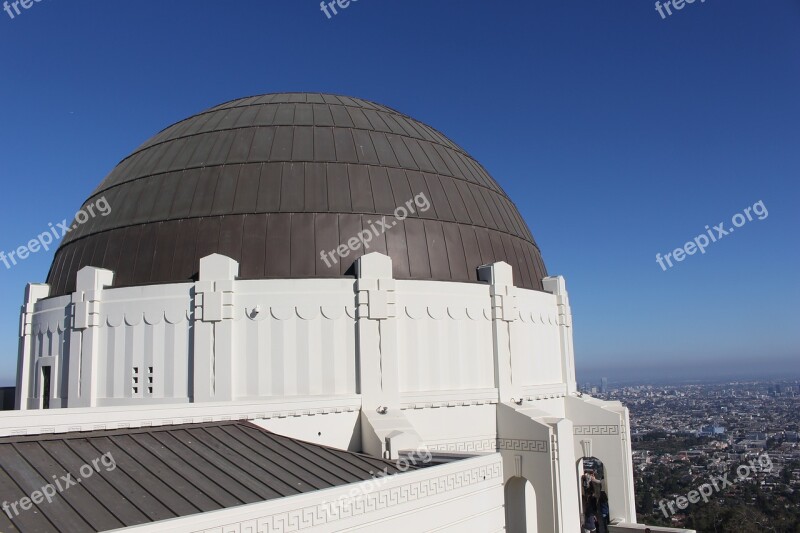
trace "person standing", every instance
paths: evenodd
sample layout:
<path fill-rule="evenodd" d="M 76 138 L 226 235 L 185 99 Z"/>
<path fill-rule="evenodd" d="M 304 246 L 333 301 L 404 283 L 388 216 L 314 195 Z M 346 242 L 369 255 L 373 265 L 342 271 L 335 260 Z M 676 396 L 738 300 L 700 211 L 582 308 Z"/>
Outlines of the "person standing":
<path fill-rule="evenodd" d="M 586 513 L 585 521 L 583 525 L 584 533 L 593 533 L 597 532 L 597 523 L 596 516 L 590 513 Z"/>
<path fill-rule="evenodd" d="M 610 521 L 610 511 L 609 506 L 608 497 L 605 491 L 601 491 L 598 505 L 599 525 L 598 529 L 600 533 L 608 533 L 608 528 Z"/>

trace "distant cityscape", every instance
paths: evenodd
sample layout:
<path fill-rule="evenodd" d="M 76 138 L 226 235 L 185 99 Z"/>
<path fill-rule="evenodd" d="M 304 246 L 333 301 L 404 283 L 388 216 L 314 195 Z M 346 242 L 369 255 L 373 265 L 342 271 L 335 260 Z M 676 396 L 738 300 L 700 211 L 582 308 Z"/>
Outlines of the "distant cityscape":
<path fill-rule="evenodd" d="M 712 531 L 758 532 L 762 531 L 789 532 L 800 531 L 800 380 L 766 381 L 733 381 L 722 383 L 699 383 L 676 385 L 609 385 L 607 377 L 580 385 L 582 392 L 604 400 L 618 400 L 629 408 L 637 501 L 637 512 L 643 521 L 651 524 L 693 528 L 699 532 Z M 710 497 L 686 504 L 682 508 L 665 505 L 687 495 L 722 478 L 728 480 Z M 746 479 L 736 474 L 749 473 Z"/>

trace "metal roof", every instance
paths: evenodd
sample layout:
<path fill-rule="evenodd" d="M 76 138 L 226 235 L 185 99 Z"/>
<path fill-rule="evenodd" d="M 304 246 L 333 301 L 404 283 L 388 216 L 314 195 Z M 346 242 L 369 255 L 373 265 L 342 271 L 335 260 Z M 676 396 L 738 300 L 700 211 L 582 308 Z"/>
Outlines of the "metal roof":
<path fill-rule="evenodd" d="M 226 103 L 167 127 L 123 160 L 104 180 L 82 207 L 87 207 L 104 197 L 112 211 L 106 216 L 94 216 L 68 233 L 56 254 L 47 279 L 54 296 L 74 291 L 77 270 L 88 265 L 116 271 L 114 286 L 124 286 L 189 281 L 196 275 L 200 258 L 217 252 L 239 260 L 242 279 L 337 277 L 352 275 L 352 263 L 366 251 L 362 247 L 336 263 L 323 261 L 320 252 L 333 250 L 384 216 L 392 222 L 395 209 L 422 193 L 432 206 L 425 212 L 418 211 L 374 238 L 369 249 L 390 255 L 396 279 L 477 281 L 477 266 L 503 260 L 512 265 L 517 286 L 541 291 L 546 270 L 530 230 L 507 195 L 479 163 L 437 130 L 387 107 L 360 99 L 323 94 L 293 93 L 249 97 Z"/>
<path fill-rule="evenodd" d="M 49 503 L 46 499 L 27 510 L 7 508 L 13 519 L 0 511 L 0 532 L 54 532 L 103 531 L 269 500 L 371 479 L 373 473 L 385 470 L 391 474 L 399 472 L 395 463 L 277 435 L 248 422 L 236 421 L 150 428 L 0 438 L 0 503 L 14 503 L 57 481 L 64 488 Z M 85 477 L 80 470 L 86 464 L 94 471 Z M 92 466 L 104 453 L 110 456 Z M 63 479 L 69 475 L 78 484 Z"/>

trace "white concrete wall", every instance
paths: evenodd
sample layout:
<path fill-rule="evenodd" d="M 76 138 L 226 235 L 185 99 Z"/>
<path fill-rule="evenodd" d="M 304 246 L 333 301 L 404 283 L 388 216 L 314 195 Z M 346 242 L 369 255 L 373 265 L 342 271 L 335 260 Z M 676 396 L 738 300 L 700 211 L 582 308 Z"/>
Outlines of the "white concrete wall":
<path fill-rule="evenodd" d="M 584 397 L 566 397 L 566 415 L 574 423 L 574 453 L 577 460 L 583 457 L 594 457 L 603 461 L 606 478 L 604 484 L 608 494 L 611 518 L 635 524 L 636 520 L 633 478 L 633 470 L 628 415 L 627 410 L 618 402 L 605 402 L 584 395 Z"/>
<path fill-rule="evenodd" d="M 400 371 L 400 392 L 408 392 L 475 389 L 494 387 L 492 344 L 491 313 L 488 286 L 473 284 L 397 280 L 396 285 L 397 298 L 398 352 Z"/>
<path fill-rule="evenodd" d="M 238 281 L 235 285 L 234 336 L 237 343 L 237 355 L 240 359 L 234 374 L 234 397 L 241 399 L 265 397 L 285 397 L 322 394 L 351 394 L 356 392 L 356 363 L 354 281 L 344 279 L 314 279 L 310 280 L 282 280 Z"/>
<path fill-rule="evenodd" d="M 266 533 L 302 532 L 323 533 L 342 531 L 401 533 L 434 531 L 453 533 L 474 532 L 491 533 L 503 531 L 505 526 L 502 463 L 498 453 L 487 456 L 472 458 L 383 478 L 270 501 L 119 530 L 131 533 L 166 533 L 256 531 Z"/>
<path fill-rule="evenodd" d="M 323 414 L 319 416 L 273 416 L 269 418 L 255 419 L 251 422 L 272 432 L 305 441 L 336 448 L 358 452 L 362 452 L 360 428 L 360 397 L 358 410 L 344 410 L 335 407 L 326 409 L 326 402 L 317 402 Z"/>
<path fill-rule="evenodd" d="M 98 310 L 99 320 L 96 328 L 98 349 L 96 364 L 94 368 L 96 385 L 94 405 L 125 405 L 145 403 L 180 403 L 189 401 L 189 366 L 190 350 L 191 284 L 168 285 L 105 290 Z M 41 365 L 52 365 L 51 389 L 52 393 L 51 408 L 66 406 L 70 393 L 70 384 L 87 388 L 93 377 L 82 373 L 82 368 L 74 367 L 79 375 L 70 375 L 71 361 L 73 365 L 77 362 L 84 332 L 74 328 L 73 295 L 38 301 L 31 318 L 32 326 L 31 340 L 33 359 L 29 362 L 35 382 L 28 403 L 31 408 L 38 408 L 41 403 Z"/>
<path fill-rule="evenodd" d="M 32 409 L 40 408 L 42 398 L 41 381 L 42 366 L 51 366 L 51 390 L 50 399 L 51 407 L 60 407 L 66 399 L 68 392 L 68 374 L 65 370 L 68 366 L 70 347 L 70 335 L 71 319 L 69 311 L 71 296 L 60 297 L 41 300 L 33 306 L 33 311 L 28 318 L 31 326 L 30 335 L 21 337 L 21 343 L 27 344 L 31 357 L 27 362 L 28 367 L 26 375 L 27 382 L 23 388 L 18 382 L 18 388 L 29 391 L 29 395 L 24 401 L 26 407 Z"/>
<path fill-rule="evenodd" d="M 290 436 L 300 428 L 315 429 L 351 423 L 361 409 L 361 398 L 356 395 L 330 397 L 313 397 L 240 402 L 236 401 L 231 402 L 166 405 L 139 405 L 19 411 L 7 411 L 0 413 L 0 437 L 19 435 L 32 435 L 173 425 L 235 420 L 249 420 L 266 428 L 277 427 L 271 423 L 292 419 L 292 430 L 281 432 Z M 288 426 L 281 426 L 285 431 Z M 335 441 L 329 445 L 336 445 Z"/>
<path fill-rule="evenodd" d="M 522 386 L 556 384 L 564 383 L 558 325 L 558 312 L 554 295 L 541 292 L 516 288 L 516 302 L 519 318 L 511 323 L 511 348 L 514 379 Z"/>
<path fill-rule="evenodd" d="M 97 361 L 97 405 L 120 405 L 151 402 L 189 402 L 190 321 L 191 313 L 190 284 L 171 284 L 169 285 L 113 289 L 104 291 L 100 311 L 99 344 L 100 348 Z"/>
<path fill-rule="evenodd" d="M 92 379 L 76 366 L 73 376 L 69 370 L 70 353 L 87 353 L 81 342 L 88 330 L 96 334 L 93 398 L 72 394 L 86 402 L 74 405 L 114 405 L 191 401 L 194 383 L 189 373 L 196 343 L 204 344 L 214 334 L 203 332 L 194 315 L 193 283 L 125 288 L 110 288 L 97 292 L 95 308 L 100 319 L 94 330 L 74 329 L 72 311 L 77 295 L 42 300 L 33 305 L 31 347 L 34 359 L 52 357 L 44 362 L 58 370 L 58 379 L 53 374 L 54 407 L 62 406 L 58 400 L 67 397 L 70 379 L 82 392 L 89 389 Z M 230 331 L 226 345 L 224 329 L 216 335 L 216 361 L 230 360 L 230 399 L 246 399 L 356 393 L 358 380 L 355 289 L 353 280 L 339 279 L 235 281 L 231 282 Z M 494 362 L 491 300 L 488 285 L 441 282 L 399 280 L 395 282 L 397 363 L 400 395 L 496 389 Z M 509 324 L 513 379 L 520 387 L 563 387 L 555 296 L 544 293 L 515 289 L 519 310 Z M 41 375 L 31 366 L 30 406 L 38 408 L 37 381 Z"/>
<path fill-rule="evenodd" d="M 427 447 L 434 451 L 461 453 L 486 453 L 495 451 L 497 442 L 497 412 L 496 403 L 450 406 L 409 409 L 404 410 L 405 415 L 420 435 Z"/>

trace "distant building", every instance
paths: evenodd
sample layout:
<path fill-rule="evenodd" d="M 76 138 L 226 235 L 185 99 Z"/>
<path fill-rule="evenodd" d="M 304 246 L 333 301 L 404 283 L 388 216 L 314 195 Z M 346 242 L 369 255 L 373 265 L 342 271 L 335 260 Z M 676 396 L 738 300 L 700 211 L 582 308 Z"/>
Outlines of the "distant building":
<path fill-rule="evenodd" d="M 607 393 L 608 391 L 608 378 L 604 377 L 602 378 L 601 379 L 601 383 L 600 392 L 603 393 Z"/>
<path fill-rule="evenodd" d="M 721 435 L 725 434 L 726 430 L 724 427 L 712 425 L 706 425 L 708 426 L 703 426 L 699 432 L 700 436 L 712 436 Z"/>

